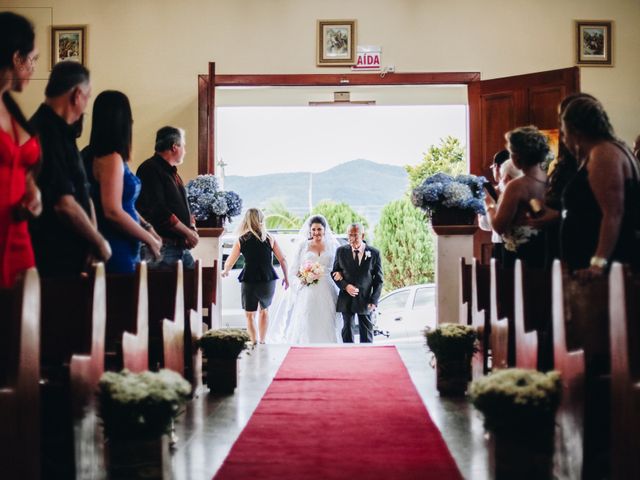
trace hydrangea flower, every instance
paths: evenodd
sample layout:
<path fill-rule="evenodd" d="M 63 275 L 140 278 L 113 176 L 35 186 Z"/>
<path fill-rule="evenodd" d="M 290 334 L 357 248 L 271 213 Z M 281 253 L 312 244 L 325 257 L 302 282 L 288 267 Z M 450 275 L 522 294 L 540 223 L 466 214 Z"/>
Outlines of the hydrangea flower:
<path fill-rule="evenodd" d="M 242 210 L 242 201 L 237 193 L 230 191 L 227 192 L 220 190 L 218 179 L 215 175 L 208 174 L 204 175 L 199 175 L 194 179 L 189 181 L 186 186 L 187 198 L 191 211 L 197 221 L 209 220 L 210 215 L 225 216 L 229 219 L 240 214 Z"/>
<path fill-rule="evenodd" d="M 417 187 L 413 190 L 411 198 L 413 205 L 424 210 L 430 215 L 437 207 L 458 208 L 464 210 L 470 210 L 478 214 L 484 214 L 484 185 L 486 181 L 485 177 L 472 175 L 460 175 L 453 177 L 444 173 L 438 173 L 427 178 Z"/>

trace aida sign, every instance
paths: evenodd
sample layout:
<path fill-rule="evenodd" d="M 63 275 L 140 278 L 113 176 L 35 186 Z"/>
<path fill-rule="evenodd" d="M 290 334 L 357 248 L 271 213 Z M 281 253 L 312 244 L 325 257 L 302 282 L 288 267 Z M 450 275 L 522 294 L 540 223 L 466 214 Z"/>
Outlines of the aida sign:
<path fill-rule="evenodd" d="M 381 70 L 381 48 L 376 46 L 357 46 L 357 53 L 356 64 L 352 66 L 352 70 Z"/>

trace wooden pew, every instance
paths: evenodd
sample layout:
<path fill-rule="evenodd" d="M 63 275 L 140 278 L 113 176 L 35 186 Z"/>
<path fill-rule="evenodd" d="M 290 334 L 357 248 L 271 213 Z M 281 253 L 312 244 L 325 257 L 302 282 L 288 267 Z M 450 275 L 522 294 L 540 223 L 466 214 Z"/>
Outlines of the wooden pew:
<path fill-rule="evenodd" d="M 513 269 L 506 269 L 499 267 L 495 259 L 492 259 L 490 265 L 490 316 L 491 332 L 490 339 L 492 368 L 507 368 L 515 365 L 515 353 L 514 343 L 515 339 L 513 321 L 514 323 L 514 274 Z"/>
<path fill-rule="evenodd" d="M 582 282 L 566 274 L 563 278 L 563 287 L 565 299 L 565 322 L 567 334 L 567 344 L 571 349 L 582 348 L 584 352 L 585 373 L 584 380 L 583 448 L 583 477 L 591 479 L 608 478 L 609 472 L 611 413 L 609 333 L 609 284 L 606 276 L 586 282 Z"/>
<path fill-rule="evenodd" d="M 182 262 L 180 260 L 172 270 L 152 270 L 148 272 L 149 302 L 149 359 L 151 369 L 165 368 L 173 370 L 183 375 L 185 374 L 184 353 L 185 320 L 184 297 L 184 278 Z"/>
<path fill-rule="evenodd" d="M 611 374 L 611 405 L 612 409 L 611 450 L 612 480 L 640 479 L 640 308 L 640 279 L 636 276 L 626 275 L 621 264 L 614 263 L 609 277 L 610 287 L 610 299 L 609 304 L 610 322 Z"/>
<path fill-rule="evenodd" d="M 557 425 L 555 442 L 554 471 L 558 478 L 577 479 L 582 478 L 582 471 L 584 444 L 584 427 L 585 362 L 583 349 L 572 348 L 569 341 L 571 325 L 567 325 L 565 317 L 565 295 L 562 287 L 566 282 L 567 276 L 562 270 L 560 260 L 555 260 L 552 267 L 552 309 L 553 323 L 554 369 L 560 371 L 562 383 L 562 392 L 561 401 L 556 418 Z"/>
<path fill-rule="evenodd" d="M 212 317 L 214 310 L 213 305 L 217 303 L 217 286 L 218 262 L 216 259 L 212 267 L 202 267 L 202 287 L 203 295 L 202 293 L 203 320 L 207 325 L 206 329 L 211 328 L 212 324 Z"/>
<path fill-rule="evenodd" d="M 466 264 L 465 260 L 462 256 L 460 259 L 459 282 L 460 286 L 459 292 L 459 313 L 460 317 L 459 322 L 460 324 L 469 325 L 471 324 L 471 288 L 472 268 L 471 264 Z"/>
<path fill-rule="evenodd" d="M 107 332 L 106 339 L 107 359 L 112 359 L 108 369 L 118 371 L 125 368 L 133 372 L 141 372 L 149 369 L 149 355 L 148 350 L 149 332 L 148 287 L 146 262 L 141 262 L 136 269 L 136 273 L 132 275 L 124 274 L 107 274 Z"/>
<path fill-rule="evenodd" d="M 514 311 L 515 347 L 515 364 L 517 368 L 533 369 L 537 369 L 538 355 L 538 337 L 535 327 L 534 319 L 529 315 L 532 303 L 536 303 L 543 300 L 538 298 L 543 288 L 537 289 L 525 290 L 524 285 L 524 278 L 523 266 L 521 260 L 516 260 L 514 272 Z M 524 319 L 527 317 L 528 322 Z"/>
<path fill-rule="evenodd" d="M 202 335 L 205 327 L 207 326 L 203 324 L 203 283 L 202 279 L 203 271 L 200 260 L 196 260 L 194 270 L 185 272 L 184 299 L 185 316 L 188 320 L 185 324 L 184 352 L 185 354 L 185 378 L 191 382 L 195 393 L 202 385 L 202 353 L 197 346 L 197 341 Z"/>
<path fill-rule="evenodd" d="M 489 372 L 488 361 L 490 330 L 490 269 L 489 265 L 482 265 L 474 258 L 471 265 L 471 324 L 478 330 L 479 344 L 478 351 L 474 356 L 472 362 L 472 374 L 473 378 L 479 378 Z"/>
<path fill-rule="evenodd" d="M 41 386 L 43 433 L 43 475 L 47 478 L 95 478 L 102 470 L 102 437 L 95 411 L 95 393 L 99 379 L 104 370 L 106 314 L 106 282 L 103 264 L 96 264 L 90 277 L 43 278 L 41 292 L 42 303 L 41 362 L 43 381 Z"/>
<path fill-rule="evenodd" d="M 40 368 L 40 286 L 37 271 L 33 268 L 27 271 L 12 290 L 0 290 L 0 313 L 2 318 L 0 322 L 0 469 L 3 478 L 11 479 L 38 480 L 40 476 L 40 405 L 39 390 Z"/>

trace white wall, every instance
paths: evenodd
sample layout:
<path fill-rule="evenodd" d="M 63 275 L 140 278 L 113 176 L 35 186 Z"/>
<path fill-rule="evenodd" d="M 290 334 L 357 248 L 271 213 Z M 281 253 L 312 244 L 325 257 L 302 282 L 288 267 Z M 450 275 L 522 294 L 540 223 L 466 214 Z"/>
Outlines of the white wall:
<path fill-rule="evenodd" d="M 574 66 L 574 19 L 614 20 L 614 68 L 581 68 L 582 90 L 592 93 L 603 101 L 620 136 L 630 142 L 640 130 L 640 95 L 637 85 L 640 74 L 640 3 L 636 0 L 540 0 L 536 2 L 517 0 L 205 0 L 49 0 L 50 8 L 41 8 L 41 0 L 0 0 L 0 9 L 10 9 L 27 16 L 36 23 L 41 59 L 31 86 L 20 97 L 27 113 L 31 114 L 40 101 L 48 73 L 49 51 L 49 25 L 88 24 L 88 65 L 92 72 L 95 93 L 105 89 L 121 89 L 131 98 L 134 114 L 134 166 L 152 154 L 154 132 L 166 123 L 184 127 L 188 131 L 189 152 L 182 172 L 185 179 L 194 176 L 197 170 L 197 74 L 207 73 L 207 62 L 215 60 L 217 72 L 221 74 L 347 72 L 342 68 L 316 68 L 315 63 L 316 19 L 358 19 L 358 44 L 383 46 L 383 64 L 393 64 L 398 72 L 480 71 L 483 79 Z M 81 144 L 85 144 L 90 125 L 88 121 Z"/>

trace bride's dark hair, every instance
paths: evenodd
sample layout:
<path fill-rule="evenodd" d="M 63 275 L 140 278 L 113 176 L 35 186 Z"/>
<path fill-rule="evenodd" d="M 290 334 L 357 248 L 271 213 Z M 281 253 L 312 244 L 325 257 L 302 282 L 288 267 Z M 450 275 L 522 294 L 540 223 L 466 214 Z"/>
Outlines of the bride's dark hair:
<path fill-rule="evenodd" d="M 324 217 L 317 215 L 315 215 L 309 219 L 309 225 L 308 240 L 311 240 L 312 237 L 311 232 L 311 227 L 314 223 L 318 224 L 322 225 L 326 230 L 327 226 L 326 221 Z"/>
<path fill-rule="evenodd" d="M 321 216 L 317 216 L 317 215 L 310 218 L 309 225 L 310 226 L 315 223 L 320 224 L 325 228 L 327 227 L 326 222 L 326 220 Z"/>

